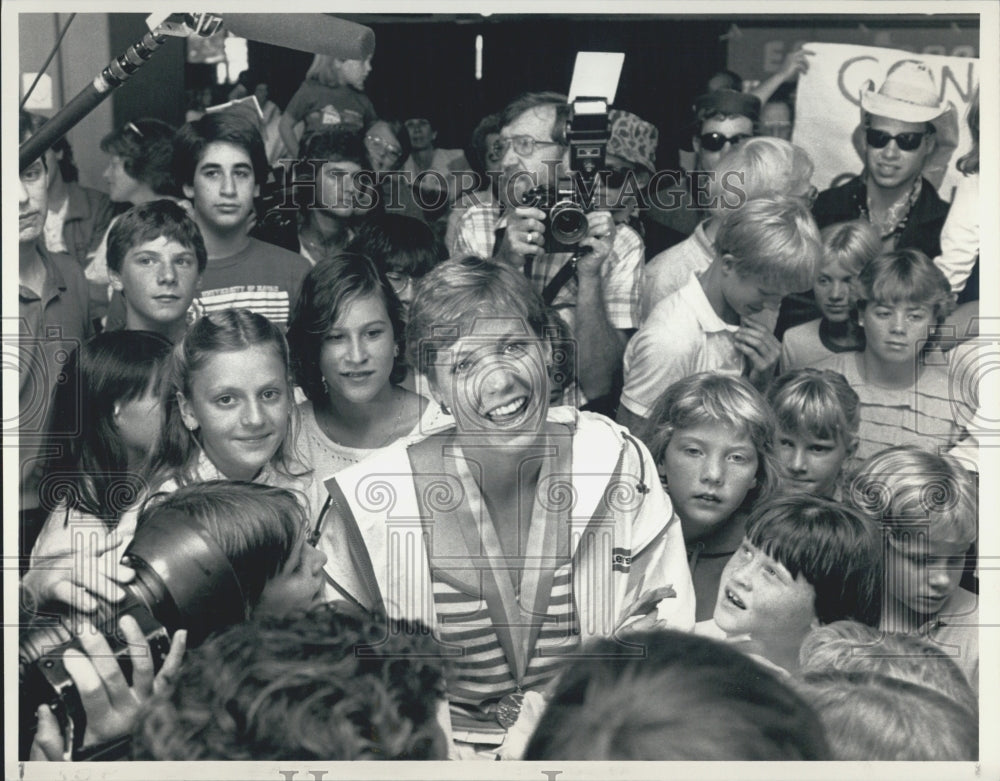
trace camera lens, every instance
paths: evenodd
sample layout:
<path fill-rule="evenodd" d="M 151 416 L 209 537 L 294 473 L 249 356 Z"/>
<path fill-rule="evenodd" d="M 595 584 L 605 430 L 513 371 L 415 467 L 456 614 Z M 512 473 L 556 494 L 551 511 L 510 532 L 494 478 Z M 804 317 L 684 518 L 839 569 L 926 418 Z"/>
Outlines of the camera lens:
<path fill-rule="evenodd" d="M 566 244 L 575 244 L 585 237 L 589 229 L 589 225 L 586 214 L 577 204 L 569 202 L 555 204 L 551 212 L 550 227 L 554 239 Z"/>

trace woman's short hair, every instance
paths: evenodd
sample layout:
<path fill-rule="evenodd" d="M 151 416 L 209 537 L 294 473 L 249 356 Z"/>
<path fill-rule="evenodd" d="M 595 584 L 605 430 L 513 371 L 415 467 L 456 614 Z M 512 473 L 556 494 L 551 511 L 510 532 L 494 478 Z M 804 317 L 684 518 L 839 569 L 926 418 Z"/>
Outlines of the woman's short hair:
<path fill-rule="evenodd" d="M 856 442 L 860 421 L 860 398 L 840 373 L 812 368 L 803 368 L 784 373 L 771 383 L 767 392 L 767 400 L 775 414 L 780 429 L 790 432 L 810 435 L 822 439 L 831 439 L 849 446 Z"/>
<path fill-rule="evenodd" d="M 154 487 L 169 477 L 182 485 L 197 479 L 194 472 L 201 449 L 197 431 L 190 431 L 183 423 L 177 398 L 178 393 L 190 398 L 193 377 L 217 354 L 240 351 L 259 346 L 273 347 L 290 381 L 288 345 L 280 329 L 264 316 L 245 309 L 229 309 L 205 314 L 189 328 L 184 338 L 173 350 L 162 397 L 163 420 L 158 444 L 144 467 L 144 472 Z M 289 433 L 278 448 L 271 462 L 280 471 L 290 474 L 298 465 L 293 456 L 292 429 L 290 425 Z M 289 397 L 290 413 L 294 418 L 296 408 Z"/>
<path fill-rule="evenodd" d="M 901 249 L 880 254 L 865 265 L 855 280 L 854 293 L 859 311 L 863 312 L 868 304 L 892 304 L 907 303 L 931 307 L 934 320 L 939 324 L 955 309 L 955 298 L 945 274 L 922 251 L 915 249 Z"/>
<path fill-rule="evenodd" d="M 325 337 L 348 305 L 358 299 L 375 294 L 384 302 L 393 331 L 393 336 L 401 355 L 405 337 L 401 303 L 382 269 L 370 259 L 357 253 L 341 253 L 331 258 L 319 260 L 305 277 L 292 312 L 287 333 L 293 376 L 309 400 L 316 404 L 327 398 L 322 373 L 319 366 L 319 356 Z M 397 385 L 406 374 L 406 366 L 397 355 L 389 381 Z"/>
<path fill-rule="evenodd" d="M 157 514 L 167 510 L 182 514 L 202 527 L 218 545 L 231 564 L 244 598 L 245 617 L 249 618 L 259 600 L 268 581 L 282 571 L 303 534 L 308 520 L 301 504 L 290 491 L 262 484 L 238 481 L 210 480 L 183 487 L 169 493 L 155 494 L 148 498 L 139 513 L 138 528 Z"/>
<path fill-rule="evenodd" d="M 174 127 L 160 120 L 151 118 L 141 118 L 130 122 L 104 136 L 100 143 L 101 151 L 122 158 L 124 171 L 134 179 L 145 184 L 157 195 L 180 196 L 180 181 L 175 180 L 173 165 L 173 142 L 176 131 Z"/>
<path fill-rule="evenodd" d="M 800 675 L 833 671 L 873 673 L 899 679 L 930 688 L 954 700 L 974 714 L 978 714 L 978 698 L 960 668 L 948 655 L 947 648 L 929 639 L 905 632 L 889 632 L 852 620 L 840 620 L 813 629 L 806 636 L 799 651 Z"/>
<path fill-rule="evenodd" d="M 715 241 L 715 247 L 718 255 L 730 255 L 741 278 L 754 277 L 763 280 L 765 284 L 785 290 L 802 291 L 812 288 L 816 269 L 821 260 L 822 252 L 818 228 L 803 198 L 779 195 L 768 195 L 750 200 L 740 208 L 729 212 L 723 217 Z"/>
<path fill-rule="evenodd" d="M 867 220 L 857 219 L 825 226 L 820 232 L 823 250 L 823 257 L 818 270 L 837 261 L 845 270 L 856 276 L 873 259 L 882 252 L 882 245 L 878 230 Z"/>
<path fill-rule="evenodd" d="M 746 519 L 746 537 L 750 543 L 784 566 L 795 579 L 800 573 L 815 591 L 814 609 L 818 620 L 824 624 L 848 618 L 876 627 L 881 617 L 882 557 L 880 537 L 858 513 L 840 503 L 804 494 L 773 497 L 756 505 Z"/>
<path fill-rule="evenodd" d="M 743 506 L 749 506 L 768 497 L 778 489 L 781 483 L 780 470 L 774 451 L 776 427 L 774 414 L 761 394 L 746 379 L 709 372 L 702 372 L 680 380 L 667 388 L 654 405 L 642 438 L 648 445 L 655 461 L 659 464 L 663 463 L 670 440 L 676 431 L 706 424 L 721 425 L 745 432 L 752 442 L 758 457 L 756 484 L 748 493 Z"/>
<path fill-rule="evenodd" d="M 459 339 L 472 333 L 477 320 L 501 317 L 520 318 L 535 335 L 541 338 L 546 337 L 547 314 L 544 303 L 525 276 L 505 263 L 470 256 L 459 259 L 450 259 L 432 269 L 420 282 L 410 307 L 406 335 L 407 352 L 410 365 L 427 374 L 435 353 L 444 350 Z"/>
<path fill-rule="evenodd" d="M 891 533 L 897 529 L 901 532 L 919 524 L 927 524 L 935 541 L 969 545 L 977 538 L 978 496 L 974 480 L 958 461 L 949 455 L 933 453 L 911 446 L 897 446 L 879 452 L 862 463 L 850 485 L 847 500 L 864 516 Z"/>
<path fill-rule="evenodd" d="M 820 722 L 804 700 L 773 673 L 743 653 L 723 643 L 692 634 L 663 630 L 632 633 L 628 638 L 601 639 L 588 644 L 562 674 L 523 756 L 528 761 L 547 760 L 663 761 L 678 760 L 827 760 L 828 750 Z"/>

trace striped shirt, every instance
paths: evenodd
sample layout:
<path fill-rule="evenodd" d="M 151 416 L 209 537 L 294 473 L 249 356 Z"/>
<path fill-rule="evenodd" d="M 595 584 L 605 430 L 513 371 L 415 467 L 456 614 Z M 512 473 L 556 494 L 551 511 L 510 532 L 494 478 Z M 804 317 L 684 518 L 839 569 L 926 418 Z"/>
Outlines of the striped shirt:
<path fill-rule="evenodd" d="M 245 249 L 229 257 L 210 259 L 202 276 L 201 291 L 193 304 L 196 316 L 228 309 L 244 308 L 266 317 L 283 330 L 287 327 L 291 306 L 297 298 L 303 279 L 311 268 L 309 262 L 300 255 L 270 244 L 251 238 Z"/>
<path fill-rule="evenodd" d="M 911 445 L 930 452 L 944 453 L 956 444 L 966 432 L 962 422 L 972 420 L 974 409 L 969 406 L 967 394 L 952 388 L 951 374 L 945 365 L 925 365 L 916 383 L 909 388 L 899 389 L 884 388 L 870 383 L 862 377 L 859 367 L 862 353 L 851 352 L 833 355 L 814 364 L 817 369 L 830 369 L 843 375 L 860 398 L 859 443 L 852 466 L 889 447 L 901 445 Z"/>
<path fill-rule="evenodd" d="M 432 571 L 433 594 L 438 621 L 438 640 L 454 650 L 444 652 L 452 661 L 453 674 L 448 683 L 448 696 L 454 729 L 476 731 L 502 731 L 488 707 L 506 695 L 517 691 L 517 683 L 503 651 L 487 609 L 485 598 L 466 594 L 443 580 Z M 580 644 L 579 622 L 572 594 L 572 566 L 567 562 L 555 570 L 547 612 L 521 684 L 521 690 L 538 689 L 554 678 L 567 662 L 566 656 L 575 652 Z"/>

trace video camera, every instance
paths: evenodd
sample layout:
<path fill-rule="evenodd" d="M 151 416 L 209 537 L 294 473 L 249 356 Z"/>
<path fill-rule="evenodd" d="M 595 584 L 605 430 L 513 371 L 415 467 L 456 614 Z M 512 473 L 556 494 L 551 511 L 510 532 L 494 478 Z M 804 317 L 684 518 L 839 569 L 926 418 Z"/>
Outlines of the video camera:
<path fill-rule="evenodd" d="M 95 627 L 106 637 L 118 663 L 131 685 L 132 665 L 127 642 L 119 635 L 117 621 L 128 613 L 136 619 L 148 642 L 155 671 L 160 669 L 169 650 L 172 634 L 179 629 L 188 629 L 188 647 L 194 647 L 213 630 L 244 620 L 246 603 L 240 582 L 226 554 L 207 531 L 186 515 L 174 510 L 160 510 L 144 518 L 123 557 L 123 563 L 135 570 L 135 579 L 125 586 L 126 600 L 108 608 L 94 620 Z M 68 648 L 83 649 L 73 630 L 73 617 L 62 606 L 45 615 L 39 613 L 22 633 L 19 645 L 20 715 L 20 754 L 26 760 L 35 733 L 37 708 L 44 704 L 54 712 L 64 731 L 72 725 L 74 752 L 81 748 L 87 721 L 79 694 L 62 658 Z"/>

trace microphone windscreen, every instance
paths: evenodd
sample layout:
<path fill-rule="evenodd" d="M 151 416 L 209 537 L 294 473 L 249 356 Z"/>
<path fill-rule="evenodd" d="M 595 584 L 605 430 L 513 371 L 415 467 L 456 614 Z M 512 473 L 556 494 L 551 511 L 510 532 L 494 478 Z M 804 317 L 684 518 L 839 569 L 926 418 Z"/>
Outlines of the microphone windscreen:
<path fill-rule="evenodd" d="M 322 13 L 260 13 L 256 14 L 222 13 L 224 26 L 236 36 L 256 41 L 317 54 L 325 54 L 341 59 L 364 60 L 373 54 L 375 46 L 374 31 L 365 26 Z"/>

